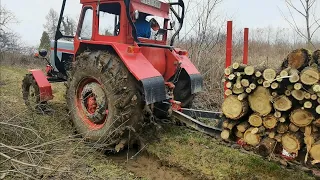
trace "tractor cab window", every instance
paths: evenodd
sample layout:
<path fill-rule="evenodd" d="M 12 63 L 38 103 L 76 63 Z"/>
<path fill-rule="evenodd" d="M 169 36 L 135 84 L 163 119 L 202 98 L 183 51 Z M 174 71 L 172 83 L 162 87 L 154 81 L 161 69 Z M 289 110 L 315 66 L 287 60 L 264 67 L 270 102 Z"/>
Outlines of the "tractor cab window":
<path fill-rule="evenodd" d="M 82 39 L 90 40 L 92 37 L 93 21 L 93 11 L 92 9 L 88 7 L 89 8 L 85 8 L 84 11 L 82 19 L 82 23 L 80 31 L 80 36 L 78 36 Z"/>
<path fill-rule="evenodd" d="M 135 20 L 134 24 L 135 24 L 137 32 L 137 37 L 140 38 L 144 38 L 154 40 L 162 41 L 164 36 L 164 33 L 166 33 L 162 30 L 167 28 L 165 28 L 165 20 L 164 18 L 155 16 L 141 12 L 140 12 L 136 19 Z M 156 25 L 159 28 L 155 28 Z"/>
<path fill-rule="evenodd" d="M 120 15 L 121 7 L 119 3 L 108 3 L 106 4 L 100 4 L 99 11 L 99 33 L 100 35 L 111 36 L 118 36 L 120 32 Z"/>

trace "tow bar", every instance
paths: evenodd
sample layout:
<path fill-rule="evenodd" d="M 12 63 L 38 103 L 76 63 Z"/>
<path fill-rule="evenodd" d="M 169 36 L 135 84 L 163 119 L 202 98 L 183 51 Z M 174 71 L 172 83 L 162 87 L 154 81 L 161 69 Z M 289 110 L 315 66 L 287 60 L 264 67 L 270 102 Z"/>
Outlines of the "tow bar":
<path fill-rule="evenodd" d="M 186 126 L 206 134 L 214 137 L 218 137 L 220 134 L 222 130 L 223 117 L 221 112 L 217 112 L 207 111 L 188 109 L 182 108 L 182 112 L 175 110 L 173 111 L 172 116 L 174 118 L 185 124 Z M 197 118 L 203 118 L 210 119 L 210 121 L 214 121 L 216 124 L 216 126 L 211 126 L 207 125 L 204 123 L 197 120 Z"/>

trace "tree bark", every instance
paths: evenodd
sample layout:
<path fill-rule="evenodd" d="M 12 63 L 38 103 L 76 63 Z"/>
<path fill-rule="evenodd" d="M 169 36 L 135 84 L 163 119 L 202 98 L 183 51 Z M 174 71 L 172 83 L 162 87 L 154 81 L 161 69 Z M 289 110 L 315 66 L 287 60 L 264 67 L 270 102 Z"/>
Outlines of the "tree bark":
<path fill-rule="evenodd" d="M 268 137 L 267 137 L 263 139 L 259 145 L 257 149 L 257 153 L 264 157 L 266 157 L 272 153 L 274 149 L 276 144 L 276 140 Z"/>

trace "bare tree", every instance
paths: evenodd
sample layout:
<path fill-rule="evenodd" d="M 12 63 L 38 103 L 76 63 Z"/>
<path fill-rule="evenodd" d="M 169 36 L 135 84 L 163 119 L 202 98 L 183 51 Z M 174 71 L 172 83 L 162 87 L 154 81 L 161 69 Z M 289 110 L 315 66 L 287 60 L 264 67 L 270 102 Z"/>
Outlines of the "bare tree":
<path fill-rule="evenodd" d="M 12 51 L 17 50 L 19 46 L 18 44 L 18 40 L 19 38 L 17 34 L 12 31 L 9 27 L 10 24 L 17 23 L 17 20 L 15 16 L 11 11 L 7 9 L 3 6 L 0 6 L 0 51 Z"/>
<path fill-rule="evenodd" d="M 316 6 L 317 0 L 299 0 L 300 3 L 296 4 L 291 1 L 293 0 L 285 0 L 285 2 L 290 14 L 290 17 L 288 17 L 284 16 L 286 20 L 299 36 L 306 40 L 307 45 L 308 43 L 308 48 L 311 48 L 312 45 L 315 49 L 315 47 L 312 42 L 313 38 L 315 34 L 320 28 L 320 17 L 316 17 Z M 293 12 L 297 13 L 302 16 L 305 20 L 305 27 L 303 28 L 299 27 Z"/>

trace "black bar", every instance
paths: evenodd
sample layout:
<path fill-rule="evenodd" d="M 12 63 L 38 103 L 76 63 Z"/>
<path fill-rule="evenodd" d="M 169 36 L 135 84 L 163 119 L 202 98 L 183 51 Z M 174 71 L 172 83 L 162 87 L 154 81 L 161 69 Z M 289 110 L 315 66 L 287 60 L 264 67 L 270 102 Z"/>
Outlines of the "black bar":
<path fill-rule="evenodd" d="M 161 48 L 173 50 L 173 47 L 172 46 L 162 45 L 155 44 L 143 43 L 137 43 L 137 44 L 140 48 L 141 46 L 144 47 L 148 47 Z"/>

